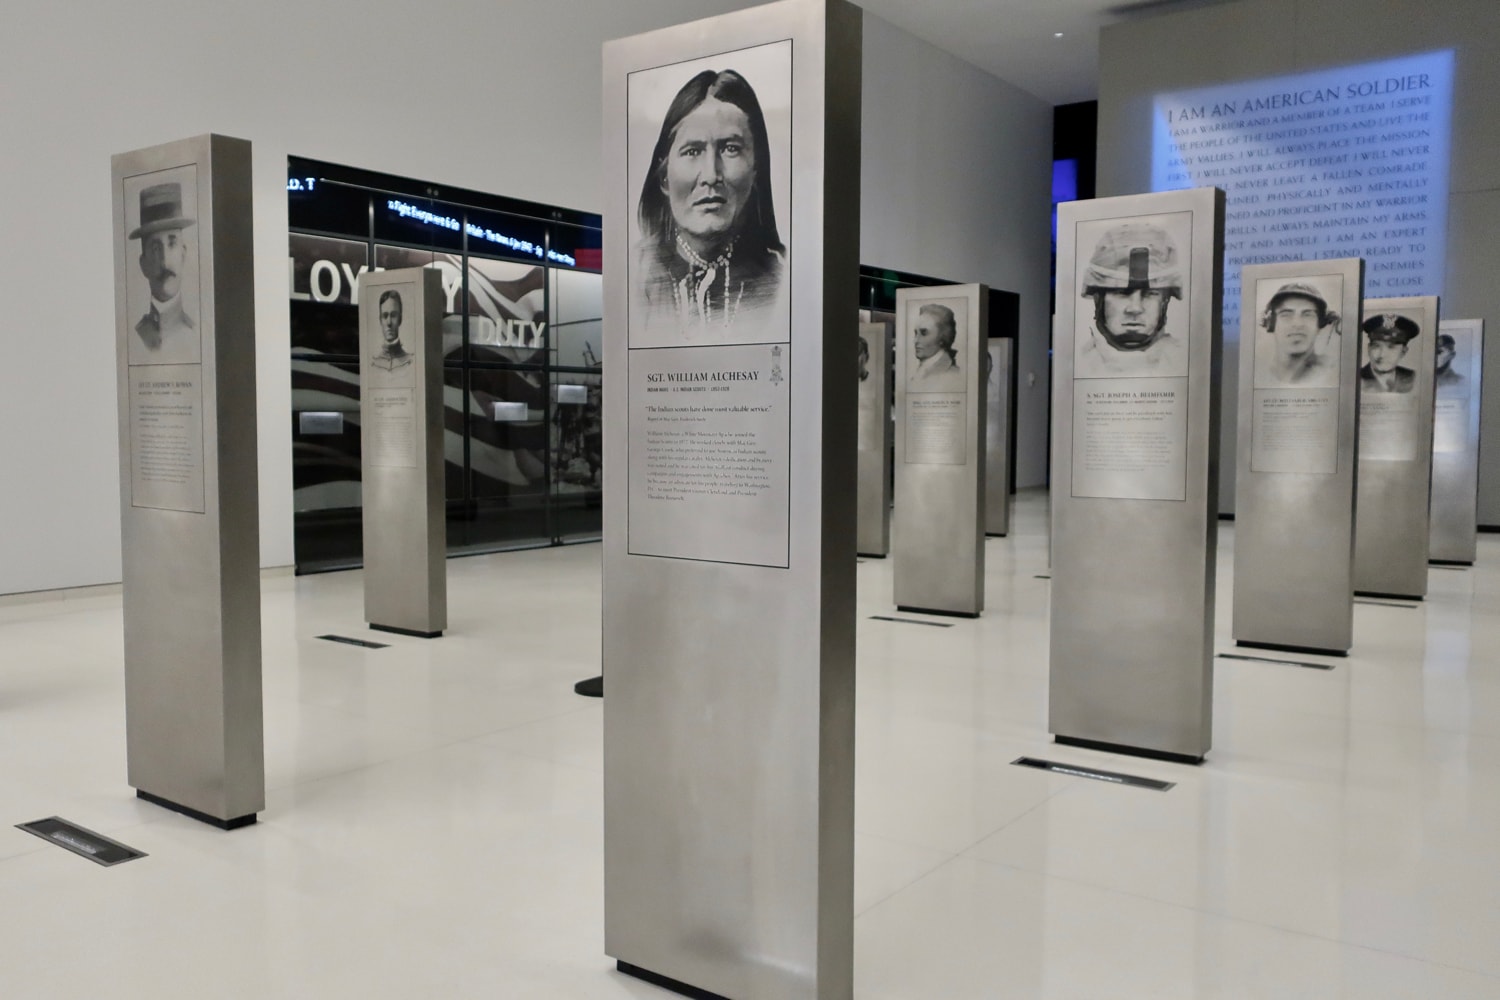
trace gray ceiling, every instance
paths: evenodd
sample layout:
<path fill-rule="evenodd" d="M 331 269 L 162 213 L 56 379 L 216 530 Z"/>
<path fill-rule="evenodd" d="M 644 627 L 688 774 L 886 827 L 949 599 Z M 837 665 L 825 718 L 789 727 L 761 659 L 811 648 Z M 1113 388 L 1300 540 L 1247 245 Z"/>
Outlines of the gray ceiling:
<path fill-rule="evenodd" d="M 862 8 L 994 75 L 1055 105 L 1097 99 L 1097 59 L 1099 30 L 1103 25 L 1131 17 L 1162 13 L 1231 0 L 946 0 L 856 0 Z"/>

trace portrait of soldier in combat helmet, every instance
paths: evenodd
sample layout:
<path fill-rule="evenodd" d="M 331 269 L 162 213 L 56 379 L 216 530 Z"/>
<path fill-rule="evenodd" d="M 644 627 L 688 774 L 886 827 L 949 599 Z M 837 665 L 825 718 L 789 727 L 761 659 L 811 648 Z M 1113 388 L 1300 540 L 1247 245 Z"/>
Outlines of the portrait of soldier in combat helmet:
<path fill-rule="evenodd" d="M 1075 377 L 1178 377 L 1187 375 L 1188 351 L 1181 316 L 1173 317 L 1171 300 L 1184 300 L 1186 262 L 1178 241 L 1163 222 L 1137 219 L 1115 224 L 1108 223 L 1081 269 L 1080 296 L 1091 305 L 1078 308 L 1075 336 Z"/>

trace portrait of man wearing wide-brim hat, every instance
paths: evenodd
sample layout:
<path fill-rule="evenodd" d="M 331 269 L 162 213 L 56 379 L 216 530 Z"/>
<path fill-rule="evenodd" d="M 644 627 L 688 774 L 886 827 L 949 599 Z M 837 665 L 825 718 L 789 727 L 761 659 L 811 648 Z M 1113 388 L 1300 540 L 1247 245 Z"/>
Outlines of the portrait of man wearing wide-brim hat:
<path fill-rule="evenodd" d="M 127 239 L 140 241 L 139 266 L 151 291 L 148 307 L 134 327 L 141 346 L 150 353 L 175 355 L 190 351 L 196 355 L 198 343 L 195 317 L 185 304 L 183 295 L 185 275 L 193 262 L 187 232 L 196 222 L 184 212 L 182 183 L 172 181 L 150 184 L 139 191 L 139 225 L 129 232 Z"/>
<path fill-rule="evenodd" d="M 1400 364 L 1409 350 L 1410 342 L 1420 336 L 1420 326 L 1410 318 L 1397 314 L 1378 314 L 1367 318 L 1361 326 L 1366 338 L 1366 362 L 1360 370 L 1361 388 L 1364 393 L 1411 393 L 1416 386 L 1416 372 Z"/>

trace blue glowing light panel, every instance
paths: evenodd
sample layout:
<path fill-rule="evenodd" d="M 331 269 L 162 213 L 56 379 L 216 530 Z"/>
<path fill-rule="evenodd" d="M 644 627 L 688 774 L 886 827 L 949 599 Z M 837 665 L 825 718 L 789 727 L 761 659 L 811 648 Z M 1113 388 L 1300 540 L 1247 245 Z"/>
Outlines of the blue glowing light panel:
<path fill-rule="evenodd" d="M 1161 191 L 1212 185 L 1226 190 L 1224 334 L 1238 336 L 1240 269 L 1244 264 L 1364 256 L 1367 297 L 1442 294 L 1447 216 L 1453 53 L 1447 50 L 1385 61 L 1160 95 L 1155 98 L 1152 190 Z"/>

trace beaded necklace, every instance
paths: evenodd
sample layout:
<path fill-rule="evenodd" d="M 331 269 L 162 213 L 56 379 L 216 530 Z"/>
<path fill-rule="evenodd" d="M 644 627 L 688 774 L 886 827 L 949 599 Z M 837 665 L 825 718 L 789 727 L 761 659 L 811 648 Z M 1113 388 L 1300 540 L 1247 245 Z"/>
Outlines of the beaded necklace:
<path fill-rule="evenodd" d="M 688 273 L 673 286 L 674 302 L 683 327 L 695 322 L 706 328 L 714 325 L 731 326 L 735 318 L 743 291 L 731 299 L 731 263 L 737 238 L 731 240 L 722 252 L 710 261 L 699 254 L 685 241 L 680 231 L 675 234 L 676 248 L 689 265 Z M 711 299 L 712 287 L 722 273 L 725 298 L 721 318 L 715 321 Z"/>

